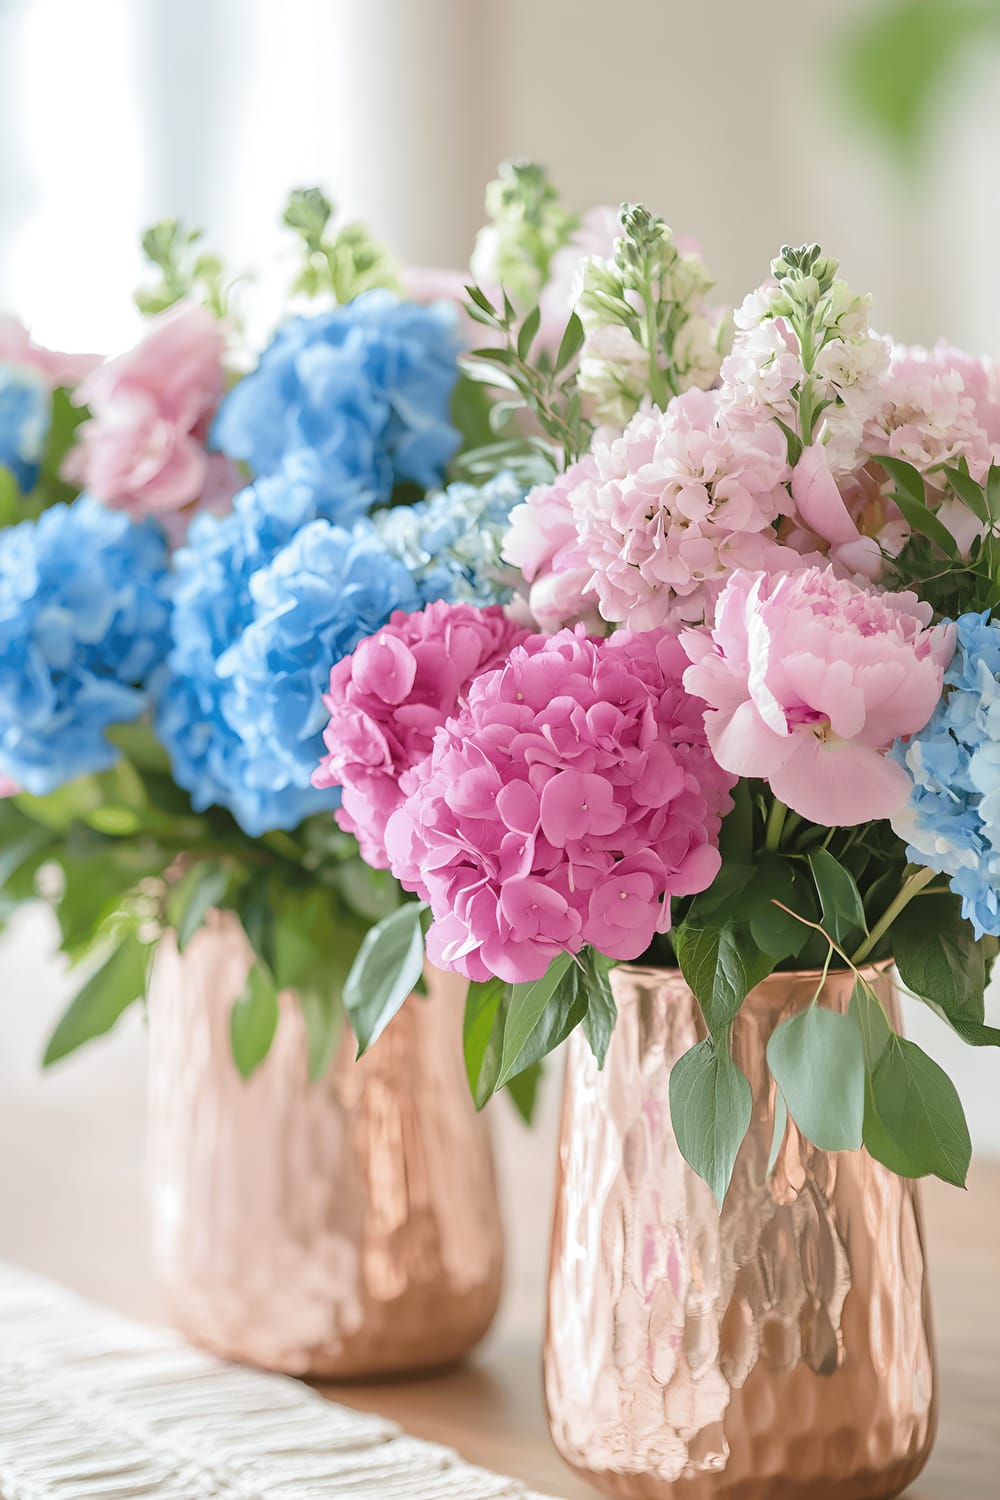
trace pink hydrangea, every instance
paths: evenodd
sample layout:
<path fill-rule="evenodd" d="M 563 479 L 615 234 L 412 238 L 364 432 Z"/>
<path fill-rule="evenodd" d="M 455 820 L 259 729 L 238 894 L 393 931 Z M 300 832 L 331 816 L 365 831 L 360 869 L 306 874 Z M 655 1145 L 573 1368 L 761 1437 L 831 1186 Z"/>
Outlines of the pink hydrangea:
<path fill-rule="evenodd" d="M 875 594 L 825 569 L 811 568 L 791 574 L 735 573 L 722 593 L 712 632 L 686 631 L 682 640 L 693 664 L 684 675 L 685 687 L 708 703 L 704 725 L 718 763 L 734 775 L 767 779 L 775 796 L 807 819 L 826 826 L 849 825 L 890 817 L 905 804 L 912 784 L 905 770 L 884 756 L 895 740 L 917 732 L 928 722 L 941 694 L 943 673 L 954 650 L 954 626 L 929 627 L 933 610 L 911 593 Z"/>
<path fill-rule="evenodd" d="M 394 612 L 388 624 L 360 644 L 353 654 L 334 665 L 324 702 L 331 716 L 323 736 L 328 750 L 313 778 L 316 787 L 342 786 L 344 795 L 336 818 L 343 829 L 357 836 L 363 857 L 374 867 L 387 868 L 384 834 L 387 819 L 402 800 L 399 779 L 429 755 L 435 732 L 459 707 L 468 684 L 478 674 L 505 662 L 510 649 L 528 636 L 528 631 L 511 623 L 497 605 L 479 609 L 470 605 L 435 602 L 419 613 Z"/>
<path fill-rule="evenodd" d="M 700 707 L 681 687 L 686 658 L 677 638 L 663 632 L 619 633 L 596 642 L 580 627 L 551 636 L 534 636 L 512 651 L 508 663 L 471 684 L 467 707 L 438 732 L 431 755 L 405 780 L 406 800 L 387 822 L 386 845 L 394 874 L 431 904 L 434 920 L 427 938 L 431 961 L 481 981 L 492 975 L 515 983 L 540 977 L 556 954 L 591 944 L 614 959 L 636 959 L 670 923 L 670 897 L 707 889 L 721 865 L 716 840 L 734 779 L 718 768 L 707 746 Z"/>
<path fill-rule="evenodd" d="M 79 483 L 107 505 L 129 511 L 136 516 L 153 515 L 180 535 L 185 531 L 190 507 L 225 509 L 242 482 L 238 470 L 227 458 L 206 451 L 209 428 L 224 387 L 223 356 L 226 342 L 220 325 L 207 308 L 183 301 L 152 320 L 147 333 L 133 349 L 98 366 L 79 386 L 74 399 L 90 408 L 93 417 L 79 429 L 79 440 L 64 464 L 65 477 Z"/>
<path fill-rule="evenodd" d="M 510 514 L 510 529 L 504 541 L 502 558 L 520 569 L 529 587 L 527 601 L 531 616 L 545 634 L 567 626 L 582 622 L 591 630 L 602 631 L 596 595 L 589 586 L 593 570 L 581 548 L 569 496 L 577 485 L 593 479 L 597 472 L 595 460 L 588 454 L 549 484 L 536 486 Z"/>
<path fill-rule="evenodd" d="M 72 354 L 56 352 L 35 344 L 23 324 L 12 315 L 0 314 L 0 363 L 32 368 L 38 371 L 50 389 L 65 387 L 71 389 L 100 362 L 100 356 L 89 354 Z"/>
<path fill-rule="evenodd" d="M 590 585 L 598 595 L 602 617 L 645 631 L 675 620 L 698 621 L 711 618 L 715 599 L 728 574 L 736 568 L 790 566 L 772 531 L 773 522 L 792 508 L 785 484 L 790 475 L 785 438 L 774 420 L 727 406 L 719 391 L 691 390 L 671 401 L 665 411 L 638 412 L 618 440 L 594 444 L 592 465 L 568 493 L 582 552 L 592 570 Z"/>

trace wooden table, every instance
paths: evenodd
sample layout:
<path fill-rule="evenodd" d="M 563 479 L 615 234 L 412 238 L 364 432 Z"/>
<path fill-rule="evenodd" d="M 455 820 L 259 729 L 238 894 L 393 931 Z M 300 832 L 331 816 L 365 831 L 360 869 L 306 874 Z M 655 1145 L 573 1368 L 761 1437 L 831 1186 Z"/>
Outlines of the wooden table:
<path fill-rule="evenodd" d="M 934 1181 L 925 1185 L 925 1207 L 940 1363 L 941 1418 L 937 1444 L 923 1476 L 908 1494 L 909 1500 L 1000 1500 L 1000 1164 L 977 1167 L 965 1194 Z M 325 1388 L 331 1399 L 391 1417 L 415 1435 L 450 1445 L 468 1460 L 521 1479 L 541 1491 L 570 1500 L 594 1500 L 595 1491 L 572 1474 L 553 1450 L 545 1427 L 539 1367 L 538 1311 L 526 1299 L 520 1320 L 508 1322 L 467 1367 L 429 1379 Z"/>

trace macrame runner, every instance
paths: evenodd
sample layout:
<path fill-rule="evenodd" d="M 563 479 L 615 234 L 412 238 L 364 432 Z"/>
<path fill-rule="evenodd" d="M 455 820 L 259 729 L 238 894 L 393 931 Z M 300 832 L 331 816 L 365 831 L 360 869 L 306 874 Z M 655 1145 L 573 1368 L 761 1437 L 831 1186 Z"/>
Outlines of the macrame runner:
<path fill-rule="evenodd" d="M 0 1266 L 0 1500 L 319 1500 L 339 1495 L 360 1500 L 544 1500 L 515 1482 L 467 1465 L 449 1449 L 410 1438 L 390 1421 L 332 1404 L 296 1381 L 227 1364 L 191 1348 L 174 1335 L 131 1322 L 21 1270 Z"/>

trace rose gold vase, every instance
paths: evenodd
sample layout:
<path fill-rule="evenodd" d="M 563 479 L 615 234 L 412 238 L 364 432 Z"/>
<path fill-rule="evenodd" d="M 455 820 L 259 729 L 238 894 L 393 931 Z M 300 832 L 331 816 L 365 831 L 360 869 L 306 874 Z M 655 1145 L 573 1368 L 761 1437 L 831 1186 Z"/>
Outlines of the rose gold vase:
<path fill-rule="evenodd" d="M 229 1358 L 299 1375 L 354 1378 L 439 1366 L 465 1355 L 487 1331 L 499 1302 L 502 1267 L 502 1237 L 488 1128 L 472 1104 L 460 1047 L 465 981 L 431 971 L 428 998 L 412 996 L 369 1053 L 355 1064 L 353 1038 L 346 1029 L 334 1063 L 321 1083 L 308 1082 L 304 1025 L 294 996 L 283 993 L 277 1037 L 266 1060 L 246 1083 L 231 1062 L 229 1011 L 242 989 L 252 956 L 241 928 L 231 914 L 214 914 L 180 956 L 170 933 L 161 942 L 150 986 L 150 1167 L 155 1258 L 170 1317 L 191 1340 Z"/>
<path fill-rule="evenodd" d="M 721 1216 L 710 1192 L 680 1157 L 668 1113 L 668 1077 L 673 1063 L 705 1033 L 697 1003 L 679 973 L 623 966 L 611 972 L 620 1015 L 603 1072 L 598 1071 L 580 1034 L 573 1035 L 568 1063 L 549 1288 L 544 1380 L 552 1435 L 562 1457 L 606 1494 L 641 1500 L 879 1500 L 897 1495 L 920 1473 L 935 1432 L 935 1369 L 917 1186 L 895 1177 L 862 1151 L 829 1155 L 810 1146 L 789 1122 L 774 1172 L 767 1177 L 775 1094 L 764 1063 L 767 1040 L 779 1022 L 809 1001 L 817 976 L 773 975 L 749 996 L 734 1026 L 733 1053 L 753 1084 L 753 1118 Z M 823 1003 L 844 1010 L 851 994 L 849 976 L 829 978 Z M 899 1020 L 890 984 L 879 979 L 893 1021 Z"/>

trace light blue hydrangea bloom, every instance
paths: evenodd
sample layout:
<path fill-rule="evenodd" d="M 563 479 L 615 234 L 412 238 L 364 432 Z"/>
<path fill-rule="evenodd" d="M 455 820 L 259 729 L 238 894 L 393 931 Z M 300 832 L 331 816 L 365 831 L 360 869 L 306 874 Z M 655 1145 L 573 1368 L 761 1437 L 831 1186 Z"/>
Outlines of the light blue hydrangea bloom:
<path fill-rule="evenodd" d="M 317 458 L 318 500 L 329 519 L 348 525 L 376 504 L 387 502 L 397 482 L 412 481 L 427 489 L 439 483 L 460 439 L 449 415 L 460 347 L 455 310 L 442 302 L 426 307 L 403 301 L 387 290 L 377 288 L 334 310 L 292 320 L 280 328 L 255 370 L 239 382 L 223 401 L 213 427 L 212 443 L 231 457 L 246 460 L 257 477 L 275 474 L 292 454 L 313 453 Z"/>
<path fill-rule="evenodd" d="M 907 841 L 907 858 L 948 875 L 952 889 L 961 896 L 963 916 L 972 923 L 978 938 L 985 933 L 1000 935 L 1000 625 L 987 612 L 959 617 L 956 653 L 945 675 L 945 693 L 926 728 L 906 742 L 897 742 L 891 755 L 910 772 L 914 785 L 906 809 L 891 821 L 894 830 Z"/>
<path fill-rule="evenodd" d="M 414 577 L 423 604 L 442 599 L 452 602 L 467 602 L 478 606 L 509 602 L 517 574 L 501 560 L 501 549 L 512 509 L 524 500 L 525 490 L 512 475 L 502 472 L 481 488 L 458 482 L 418 503 L 375 513 L 373 520 L 374 529 L 388 551 L 405 563 Z"/>
<path fill-rule="evenodd" d="M 35 486 L 51 420 L 51 394 L 39 371 L 24 366 L 3 362 L 0 366 L 0 465 L 10 470 L 20 491 L 25 494 Z"/>
<path fill-rule="evenodd" d="M 385 622 L 394 609 L 415 610 L 421 601 L 406 566 L 389 556 L 368 525 L 350 532 L 321 517 L 310 468 L 292 470 L 258 482 L 237 497 L 230 516 L 197 518 L 174 560 L 172 646 L 158 706 L 157 731 L 171 757 L 175 778 L 191 795 L 196 810 L 216 804 L 228 807 L 248 835 L 295 827 L 307 814 L 336 806 L 339 793 L 312 789 L 309 779 L 322 751 L 323 703 L 331 666 Z"/>
<path fill-rule="evenodd" d="M 167 650 L 169 610 L 165 586 L 167 555 L 162 533 L 153 522 L 138 523 L 84 495 L 71 506 L 55 505 L 36 519 L 0 531 L 0 772 L 34 795 L 46 795 L 74 777 L 111 767 L 119 754 L 104 736 L 108 726 L 135 719 L 149 704 L 147 689 Z"/>

